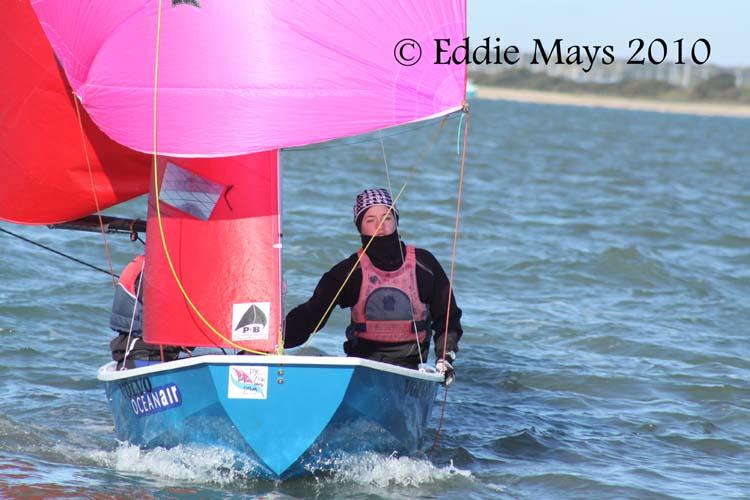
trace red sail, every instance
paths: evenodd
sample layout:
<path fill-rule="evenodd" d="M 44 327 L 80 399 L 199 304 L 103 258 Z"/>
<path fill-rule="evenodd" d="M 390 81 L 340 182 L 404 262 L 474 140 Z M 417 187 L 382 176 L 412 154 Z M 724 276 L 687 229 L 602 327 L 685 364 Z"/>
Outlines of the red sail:
<path fill-rule="evenodd" d="M 281 261 L 278 166 L 278 150 L 242 156 L 222 158 L 159 158 L 159 203 L 165 246 L 163 242 L 156 210 L 154 187 L 152 182 L 149 204 L 144 291 L 144 338 L 147 342 L 167 345 L 239 347 L 266 352 L 274 352 L 278 343 L 281 313 L 280 268 Z M 168 262 L 167 253 L 173 265 L 174 274 Z"/>
<path fill-rule="evenodd" d="M 88 153 L 99 206 L 103 209 L 147 192 L 150 157 L 124 147 L 111 140 L 95 126 L 83 108 L 79 106 L 84 130 L 86 151 L 82 139 L 72 92 L 34 13 L 28 1 L 3 2 L 3 12 L 0 16 L 0 67 L 4 68 L 3 77 L 3 91 L 0 97 L 0 166 L 2 173 L 0 184 L 0 219 L 18 223 L 39 224 L 56 223 L 74 219 L 96 212 L 96 207 L 86 159 Z"/>

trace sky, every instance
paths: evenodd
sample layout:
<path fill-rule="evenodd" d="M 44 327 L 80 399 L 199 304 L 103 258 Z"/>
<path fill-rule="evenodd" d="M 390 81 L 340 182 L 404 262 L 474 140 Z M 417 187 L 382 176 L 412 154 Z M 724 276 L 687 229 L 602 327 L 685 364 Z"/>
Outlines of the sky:
<path fill-rule="evenodd" d="M 468 0 L 468 32 L 473 41 L 489 36 L 494 44 L 494 37 L 501 37 L 501 46 L 516 45 L 523 52 L 532 52 L 535 37 L 552 44 L 556 38 L 562 38 L 565 45 L 613 45 L 615 57 L 629 58 L 634 49 L 628 49 L 628 41 L 634 38 L 643 38 L 647 45 L 656 37 L 669 42 L 670 60 L 676 59 L 676 45 L 671 42 L 682 37 L 687 51 L 698 38 L 706 38 L 712 47 L 708 63 L 723 66 L 750 66 L 750 0 L 514 0 Z"/>

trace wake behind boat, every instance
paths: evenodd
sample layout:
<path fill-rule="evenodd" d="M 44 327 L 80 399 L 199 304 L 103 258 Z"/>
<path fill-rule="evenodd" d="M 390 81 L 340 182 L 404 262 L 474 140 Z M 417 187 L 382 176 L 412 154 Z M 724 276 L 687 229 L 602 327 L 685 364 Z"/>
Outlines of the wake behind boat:
<path fill-rule="evenodd" d="M 340 454 L 368 451 L 411 454 L 419 449 L 442 375 L 432 372 L 423 372 L 358 358 L 289 356 L 204 355 L 128 370 L 116 370 L 114 361 L 99 368 L 98 379 L 104 382 L 107 396 L 113 413 L 117 438 L 145 448 L 172 447 L 181 444 L 218 446 L 234 450 L 250 457 L 261 466 L 269 478 L 284 479 L 303 474 L 320 462 Z"/>

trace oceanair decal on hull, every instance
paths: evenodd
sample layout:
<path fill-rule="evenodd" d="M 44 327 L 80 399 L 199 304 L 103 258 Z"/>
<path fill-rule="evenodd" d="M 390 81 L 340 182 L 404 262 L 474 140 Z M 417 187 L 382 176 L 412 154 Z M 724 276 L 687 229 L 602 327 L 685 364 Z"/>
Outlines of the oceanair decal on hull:
<path fill-rule="evenodd" d="M 230 365 L 228 376 L 228 399 L 267 399 L 268 379 L 268 366 L 242 366 Z"/>
<path fill-rule="evenodd" d="M 256 302 L 252 303 L 241 303 L 233 304 L 232 325 L 232 341 L 264 340 L 269 338 L 268 318 L 270 317 L 270 302 Z"/>
<path fill-rule="evenodd" d="M 124 397 L 129 399 L 131 408 L 134 414 L 139 417 L 149 415 L 180 406 L 182 402 L 181 392 L 176 384 L 172 383 L 154 388 L 148 378 L 145 377 L 123 382 L 119 387 Z"/>

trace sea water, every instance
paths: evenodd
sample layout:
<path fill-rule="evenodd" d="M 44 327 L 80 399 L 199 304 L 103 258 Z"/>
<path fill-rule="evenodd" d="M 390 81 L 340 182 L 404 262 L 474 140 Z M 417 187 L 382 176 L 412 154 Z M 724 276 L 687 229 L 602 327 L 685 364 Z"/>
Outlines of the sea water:
<path fill-rule="evenodd" d="M 371 454 L 338 457 L 308 477 L 282 483 L 256 479 L 256 465 L 224 449 L 183 447 L 145 451 L 115 440 L 110 412 L 95 370 L 109 359 L 108 315 L 113 291 L 110 278 L 2 233 L 0 268 L 0 497 L 77 497 L 244 498 L 250 496 L 344 498 L 749 498 L 750 486 L 750 120 L 474 100 L 472 105 L 455 266 L 455 290 L 465 331 L 456 363 L 457 381 L 446 394 L 441 389 L 421 454 L 411 457 Z M 390 185 L 399 198 L 403 240 L 432 251 L 450 273 L 459 185 L 460 138 L 467 121 L 452 116 L 442 128 L 434 121 L 283 153 L 283 252 L 288 309 L 308 298 L 322 273 L 355 250 L 359 242 L 351 219 L 354 194 L 364 187 Z M 4 228 L 107 269 L 100 235 L 0 224 Z M 331 354 L 340 354 L 347 314 L 339 309 L 311 345 Z M 112 266 L 117 273 L 142 248 L 125 237 L 108 236 Z M 143 217 L 143 198 L 108 211 L 116 215 Z"/>

